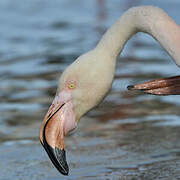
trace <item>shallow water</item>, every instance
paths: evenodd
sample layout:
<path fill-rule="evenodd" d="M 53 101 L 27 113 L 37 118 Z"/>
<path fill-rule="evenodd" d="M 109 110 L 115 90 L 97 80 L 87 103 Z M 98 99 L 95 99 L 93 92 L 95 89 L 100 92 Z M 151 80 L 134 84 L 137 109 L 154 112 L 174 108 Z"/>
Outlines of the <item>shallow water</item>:
<path fill-rule="evenodd" d="M 132 6 L 147 4 L 147 1 L 137 1 L 131 0 L 118 2 L 114 0 L 94 0 L 90 1 L 78 0 L 55 0 L 51 1 L 45 0 L 32 0 L 25 3 L 17 0 L 0 0 L 0 20 L 1 24 L 0 33 L 1 44 L 0 49 L 0 153 L 0 179 L 5 180 L 24 180 L 91 179 L 134 179 L 180 179 L 180 143 L 179 96 L 159 97 L 141 94 L 136 92 L 127 92 L 126 86 L 154 78 L 179 74 L 179 70 L 155 40 L 147 35 L 139 34 L 132 38 L 126 46 L 120 60 L 117 65 L 117 69 L 112 89 L 108 96 L 100 105 L 81 120 L 77 132 L 72 136 L 66 138 L 67 150 L 67 157 L 70 167 L 70 175 L 65 177 L 58 173 L 51 163 L 39 142 L 38 135 L 40 124 L 55 94 L 58 78 L 62 71 L 81 54 L 92 48 L 97 42 L 107 27 L 111 24 L 127 9 Z M 158 6 L 166 10 L 170 16 L 180 25 L 179 10 L 180 2 L 176 0 L 158 1 L 153 0 L 150 4 Z"/>

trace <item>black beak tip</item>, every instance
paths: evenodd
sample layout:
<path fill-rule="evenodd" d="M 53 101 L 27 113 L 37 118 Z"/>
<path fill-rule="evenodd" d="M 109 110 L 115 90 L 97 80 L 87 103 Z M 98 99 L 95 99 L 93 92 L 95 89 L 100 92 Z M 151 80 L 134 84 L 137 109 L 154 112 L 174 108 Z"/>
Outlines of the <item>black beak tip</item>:
<path fill-rule="evenodd" d="M 133 90 L 134 89 L 134 85 L 130 85 L 128 86 L 127 87 L 128 90 Z"/>
<path fill-rule="evenodd" d="M 66 154 L 64 149 L 62 149 L 62 150 L 56 147 L 55 146 L 54 152 L 57 162 L 58 160 L 58 164 L 59 164 L 57 169 L 64 175 L 68 175 L 69 173 L 69 169 L 66 159 Z"/>
<path fill-rule="evenodd" d="M 54 165 L 60 173 L 67 176 L 69 173 L 69 169 L 66 159 L 66 154 L 64 149 L 62 149 L 62 150 L 57 147 L 53 148 L 51 146 L 50 147 L 48 143 L 46 143 L 43 145 L 49 157 Z"/>

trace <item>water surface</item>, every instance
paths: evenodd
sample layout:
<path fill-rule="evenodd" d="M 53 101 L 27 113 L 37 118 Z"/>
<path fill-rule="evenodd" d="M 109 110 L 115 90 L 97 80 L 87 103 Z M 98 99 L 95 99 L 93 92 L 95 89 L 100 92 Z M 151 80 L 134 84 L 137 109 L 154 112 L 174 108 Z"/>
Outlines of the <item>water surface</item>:
<path fill-rule="evenodd" d="M 54 168 L 39 142 L 38 135 L 40 124 L 56 92 L 57 81 L 63 70 L 81 54 L 93 48 L 106 29 L 127 9 L 134 6 L 147 4 L 147 1 L 137 1 L 131 0 L 118 2 L 114 0 L 94 0 L 90 1 L 78 0 L 55 0 L 51 1 L 45 0 L 32 0 L 25 3 L 17 0 L 0 0 L 0 20 L 1 24 L 0 33 L 1 44 L 0 49 L 0 153 L 0 179 L 5 180 L 22 180 L 93 179 L 134 179 L 144 179 L 148 180 L 161 179 L 180 179 L 180 126 L 179 111 L 180 105 L 178 96 L 158 97 L 127 91 L 127 85 L 142 82 L 149 79 L 180 74 L 179 70 L 164 50 L 149 35 L 139 34 L 132 38 L 126 46 L 118 63 L 112 90 L 104 101 L 95 109 L 82 119 L 77 131 L 74 135 L 66 138 L 67 150 L 67 157 L 70 167 L 70 174 L 67 178 L 63 176 Z M 154 0 L 150 3 L 166 10 L 170 16 L 180 25 L 179 10 L 179 0 L 156 1 Z"/>

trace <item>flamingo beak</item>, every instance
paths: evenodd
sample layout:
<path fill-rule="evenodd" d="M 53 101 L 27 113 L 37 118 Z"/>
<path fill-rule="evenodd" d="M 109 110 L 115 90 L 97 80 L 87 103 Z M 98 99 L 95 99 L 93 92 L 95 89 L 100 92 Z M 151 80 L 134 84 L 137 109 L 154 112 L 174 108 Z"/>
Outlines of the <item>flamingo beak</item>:
<path fill-rule="evenodd" d="M 174 77 L 164 78 L 158 79 L 143 83 L 135 85 L 131 85 L 127 87 L 129 91 L 130 90 L 136 90 L 141 91 L 148 94 L 159 95 L 180 95 L 180 76 L 172 76 Z"/>
<path fill-rule="evenodd" d="M 63 174 L 64 175 L 68 175 L 69 171 L 69 168 L 66 160 L 66 156 L 64 138 L 69 132 L 77 126 L 76 117 L 74 111 L 74 107 L 72 101 L 71 91 L 64 90 L 57 94 L 50 107 L 42 123 L 40 131 L 40 141 L 42 145 L 45 149 L 48 155 L 52 162 L 59 172 Z"/>
<path fill-rule="evenodd" d="M 63 122 L 62 118 L 63 114 L 62 110 L 65 105 L 65 103 L 63 103 L 56 105 L 56 107 L 52 104 L 47 113 L 42 123 L 40 133 L 40 141 L 47 153 L 52 162 L 57 169 L 58 171 L 64 175 L 68 175 L 69 171 L 68 165 L 66 159 L 65 147 L 64 140 L 64 135 Z"/>

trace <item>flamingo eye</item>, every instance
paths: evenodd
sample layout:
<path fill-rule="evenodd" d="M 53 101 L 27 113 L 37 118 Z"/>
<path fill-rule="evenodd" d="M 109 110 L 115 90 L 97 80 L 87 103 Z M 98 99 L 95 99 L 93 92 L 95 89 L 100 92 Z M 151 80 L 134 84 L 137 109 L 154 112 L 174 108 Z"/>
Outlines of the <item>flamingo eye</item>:
<path fill-rule="evenodd" d="M 69 89 L 74 89 L 76 87 L 75 83 L 70 83 L 68 86 Z"/>

